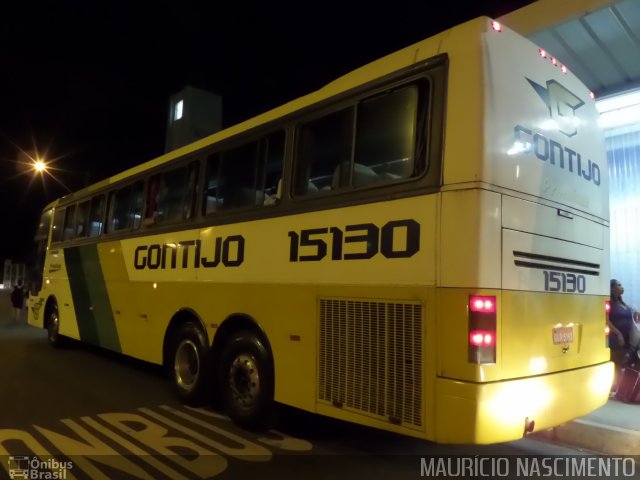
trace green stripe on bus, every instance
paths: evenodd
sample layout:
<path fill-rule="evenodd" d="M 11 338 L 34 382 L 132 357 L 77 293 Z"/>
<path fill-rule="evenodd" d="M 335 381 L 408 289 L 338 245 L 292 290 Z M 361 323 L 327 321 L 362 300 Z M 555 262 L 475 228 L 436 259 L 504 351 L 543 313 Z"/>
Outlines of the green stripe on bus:
<path fill-rule="evenodd" d="M 78 247 L 72 247 L 65 249 L 65 261 L 81 340 L 93 344 L 119 352 L 121 349 L 106 286 L 99 259 L 96 244 Z"/>

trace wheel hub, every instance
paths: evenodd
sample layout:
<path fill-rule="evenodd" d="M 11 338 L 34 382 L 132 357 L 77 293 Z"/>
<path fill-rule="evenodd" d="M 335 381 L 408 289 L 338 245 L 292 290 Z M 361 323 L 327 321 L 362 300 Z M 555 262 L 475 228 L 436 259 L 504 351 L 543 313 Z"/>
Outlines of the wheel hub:
<path fill-rule="evenodd" d="M 243 406 L 248 407 L 252 405 L 258 397 L 260 392 L 260 382 L 259 373 L 254 358 L 251 356 L 244 354 L 236 357 L 231 364 L 229 374 L 229 385 L 235 401 Z"/>
<path fill-rule="evenodd" d="M 194 387 L 198 379 L 200 372 L 200 360 L 197 348 L 193 341 L 186 339 L 177 346 L 174 363 L 174 368 L 177 384 L 184 390 L 189 391 Z"/>

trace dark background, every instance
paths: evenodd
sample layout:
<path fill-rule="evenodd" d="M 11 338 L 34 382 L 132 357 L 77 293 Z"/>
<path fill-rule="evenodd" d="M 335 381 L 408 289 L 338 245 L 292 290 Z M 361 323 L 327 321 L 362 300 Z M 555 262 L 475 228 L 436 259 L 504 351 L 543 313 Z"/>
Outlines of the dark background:
<path fill-rule="evenodd" d="M 106 2 L 88 1 L 70 2 L 25 2 L 0 8 L 0 216 L 0 260 L 28 261 L 35 227 L 41 208 L 59 196 L 163 154 L 170 96 L 188 84 L 221 94 L 223 101 L 223 122 L 226 127 L 310 92 L 353 69 L 456 24 L 484 14 L 494 18 L 532 2 L 528 0 L 448 1 L 387 1 L 359 3 L 301 2 L 295 4 L 206 1 Z M 54 179 L 48 176 L 38 177 L 18 167 L 19 150 L 36 151 L 52 163 Z"/>

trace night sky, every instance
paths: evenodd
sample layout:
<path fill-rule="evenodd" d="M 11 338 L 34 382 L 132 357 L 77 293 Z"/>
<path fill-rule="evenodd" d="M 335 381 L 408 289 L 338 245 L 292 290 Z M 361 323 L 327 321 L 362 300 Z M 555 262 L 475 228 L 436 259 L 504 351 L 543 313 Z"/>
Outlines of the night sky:
<path fill-rule="evenodd" d="M 353 69 L 456 24 L 484 14 L 494 18 L 532 2 L 528 0 L 447 1 L 335 2 L 300 2 L 293 4 L 207 1 L 107 2 L 92 1 L 32 2 L 24 1 L 18 6 L 0 7 L 0 216 L 3 228 L 0 237 L 0 260 L 28 261 L 39 212 L 48 202 L 68 191 L 50 177 L 38 178 L 17 168 L 18 150 L 35 151 L 54 162 L 56 177 L 72 191 L 163 154 L 170 96 L 188 84 L 217 93 L 223 97 L 223 122 L 226 127 L 310 92 Z"/>

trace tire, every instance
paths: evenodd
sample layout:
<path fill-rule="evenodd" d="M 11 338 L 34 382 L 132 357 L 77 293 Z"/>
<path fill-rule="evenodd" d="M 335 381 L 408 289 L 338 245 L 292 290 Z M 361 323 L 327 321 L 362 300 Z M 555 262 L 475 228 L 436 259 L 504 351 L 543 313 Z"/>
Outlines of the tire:
<path fill-rule="evenodd" d="M 222 354 L 220 366 L 220 385 L 222 393 L 225 411 L 235 423 L 249 430 L 262 430 L 268 428 L 272 422 L 274 389 L 273 363 L 271 356 L 264 343 L 256 334 L 250 331 L 241 331 L 231 337 Z"/>
<path fill-rule="evenodd" d="M 195 323 L 187 323 L 180 326 L 174 334 L 169 366 L 169 372 L 174 390 L 179 399 L 184 403 L 190 405 L 199 405 L 206 402 L 212 380 L 210 351 L 204 333 Z"/>
<path fill-rule="evenodd" d="M 56 348 L 60 348 L 64 346 L 66 342 L 66 338 L 59 333 L 59 316 L 57 307 L 53 307 L 50 312 L 47 319 L 47 335 L 50 345 Z"/>

